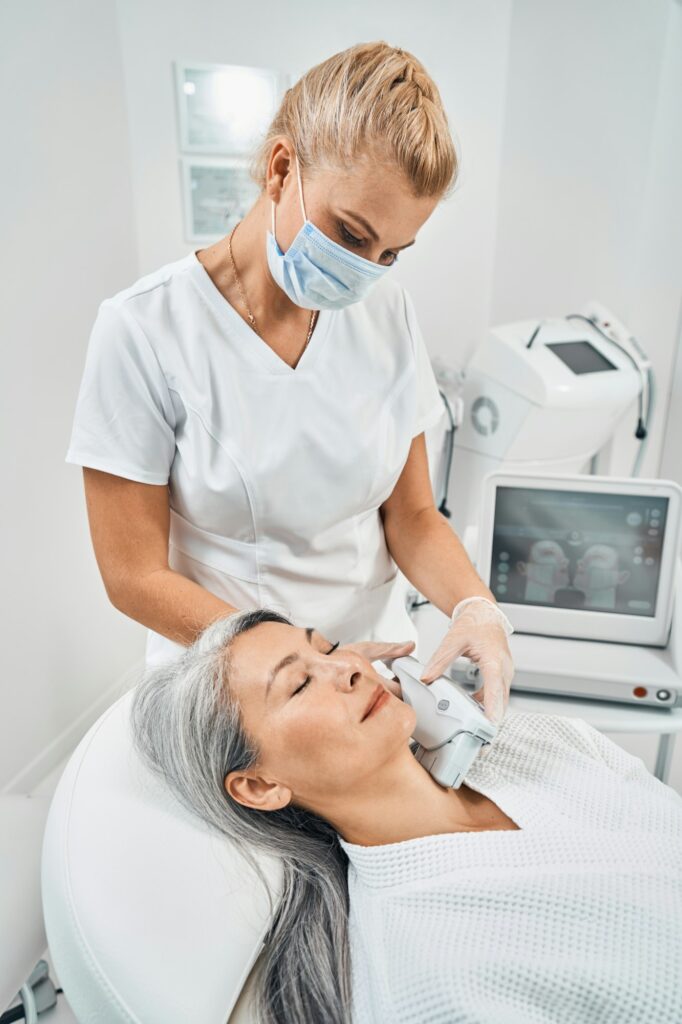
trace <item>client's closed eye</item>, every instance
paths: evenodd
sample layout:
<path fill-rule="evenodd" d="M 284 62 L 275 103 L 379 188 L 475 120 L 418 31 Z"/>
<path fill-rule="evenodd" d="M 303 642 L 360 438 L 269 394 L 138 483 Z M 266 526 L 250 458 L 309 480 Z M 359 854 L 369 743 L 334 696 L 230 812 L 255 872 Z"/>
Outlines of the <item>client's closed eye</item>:
<path fill-rule="evenodd" d="M 307 674 L 304 680 L 299 687 L 296 688 L 291 695 L 292 696 L 297 694 L 306 688 L 311 681 L 312 677 Z M 341 642 L 336 642 L 324 655 L 329 655 L 335 651 Z"/>

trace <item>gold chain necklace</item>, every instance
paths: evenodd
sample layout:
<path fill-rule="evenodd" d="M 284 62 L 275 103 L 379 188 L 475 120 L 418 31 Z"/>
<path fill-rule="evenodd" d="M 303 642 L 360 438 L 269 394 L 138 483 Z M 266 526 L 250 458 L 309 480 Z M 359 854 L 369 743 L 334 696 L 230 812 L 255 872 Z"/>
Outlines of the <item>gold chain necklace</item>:
<path fill-rule="evenodd" d="M 256 326 L 255 318 L 248 304 L 236 267 L 232 252 L 232 236 L 241 221 L 233 227 L 228 238 L 228 246 L 229 256 L 238 288 L 248 314 L 251 325 L 256 332 L 260 334 Z M 305 344 L 302 351 L 305 351 L 313 331 L 314 325 L 318 310 L 312 310 L 308 332 Z"/>

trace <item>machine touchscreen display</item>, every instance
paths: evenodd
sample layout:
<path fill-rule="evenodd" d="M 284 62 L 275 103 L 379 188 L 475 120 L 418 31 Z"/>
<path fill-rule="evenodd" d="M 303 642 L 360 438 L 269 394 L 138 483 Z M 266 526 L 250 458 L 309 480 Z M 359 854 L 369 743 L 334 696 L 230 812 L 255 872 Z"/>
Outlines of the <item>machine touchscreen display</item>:
<path fill-rule="evenodd" d="M 544 346 L 552 351 L 576 375 L 618 369 L 615 365 L 587 341 L 572 341 L 568 342 L 549 343 Z"/>
<path fill-rule="evenodd" d="M 489 585 L 497 601 L 527 605 L 535 605 L 654 617 L 669 498 L 532 488 L 499 486 L 496 491 L 491 568 Z"/>

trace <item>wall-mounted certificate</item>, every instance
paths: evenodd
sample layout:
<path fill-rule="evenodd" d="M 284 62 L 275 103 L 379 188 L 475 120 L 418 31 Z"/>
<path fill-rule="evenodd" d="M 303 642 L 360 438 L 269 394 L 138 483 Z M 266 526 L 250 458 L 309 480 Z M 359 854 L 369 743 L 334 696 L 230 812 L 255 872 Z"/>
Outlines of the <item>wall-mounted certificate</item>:
<path fill-rule="evenodd" d="M 186 157 L 181 160 L 185 237 L 186 241 L 215 241 L 231 231 L 232 227 L 246 215 L 258 196 L 260 190 L 248 174 L 248 160 L 233 158 L 200 158 Z"/>

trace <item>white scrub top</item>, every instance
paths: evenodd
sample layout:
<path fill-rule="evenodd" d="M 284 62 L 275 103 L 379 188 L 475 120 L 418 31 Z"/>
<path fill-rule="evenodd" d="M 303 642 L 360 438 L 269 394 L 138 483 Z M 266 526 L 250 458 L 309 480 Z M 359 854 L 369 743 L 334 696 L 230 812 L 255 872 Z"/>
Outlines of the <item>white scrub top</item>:
<path fill-rule="evenodd" d="M 405 606 L 406 582 L 388 551 L 378 507 L 391 493 L 405 463 L 413 437 L 438 422 L 444 409 L 410 295 L 391 275 L 383 275 L 364 300 L 340 310 L 321 310 L 312 336 L 295 369 L 289 366 L 249 327 L 220 292 L 193 252 L 164 266 L 102 302 L 90 336 L 66 461 L 144 483 L 169 486 L 170 521 L 169 566 L 239 609 L 267 606 L 286 615 L 298 626 L 314 625 L 332 642 L 418 640 Z M 149 629 L 145 656 L 148 665 L 174 658 L 184 647 Z"/>

